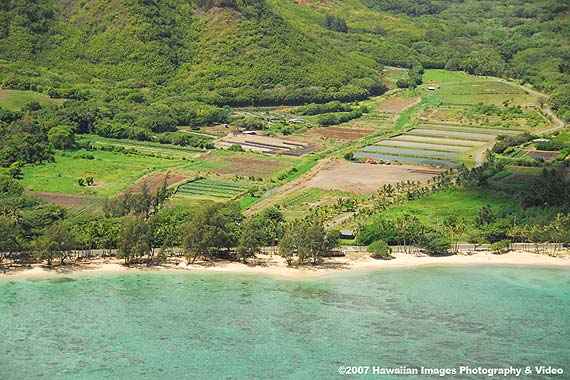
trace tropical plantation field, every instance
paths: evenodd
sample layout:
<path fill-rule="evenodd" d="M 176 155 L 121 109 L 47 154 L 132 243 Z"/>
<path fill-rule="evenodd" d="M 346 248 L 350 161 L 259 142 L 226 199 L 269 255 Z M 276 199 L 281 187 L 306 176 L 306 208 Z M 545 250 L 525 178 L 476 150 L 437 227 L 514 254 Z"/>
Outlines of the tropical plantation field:
<path fill-rule="evenodd" d="M 79 242 L 121 251 L 120 228 L 147 232 L 153 240 L 144 247 L 177 245 L 190 255 L 209 256 L 225 247 L 234 256 L 253 256 L 264 245 L 277 245 L 286 230 L 309 221 L 333 239 L 337 230 L 350 230 L 356 244 L 369 244 L 358 236 L 383 220 L 412 226 L 415 243 L 427 252 L 451 252 L 447 246 L 421 247 L 435 235 L 446 241 L 450 224 L 460 229 L 459 240 L 481 239 L 489 244 L 514 238 L 514 220 L 546 229 L 559 213 L 565 215 L 567 203 L 558 193 L 566 184 L 570 152 L 565 124 L 568 115 L 565 22 L 560 5 L 528 3 L 515 13 L 516 6 L 494 6 L 496 18 L 488 18 L 482 5 L 471 0 L 460 4 L 419 2 L 311 1 L 203 1 L 187 6 L 176 0 L 150 14 L 143 4 L 102 4 L 95 19 L 92 9 L 73 0 L 65 6 L 54 0 L 26 8 L 13 3 L 1 14 L 7 26 L 0 30 L 0 133 L 0 163 L 9 195 L 3 213 L 15 250 L 37 251 L 51 226 L 69 223 Z M 190 238 L 193 224 L 207 219 L 218 220 L 224 238 L 209 247 Z M 491 33 L 510 33 L 501 37 L 511 45 L 502 45 L 485 36 L 475 37 L 463 18 L 475 19 Z M 92 225 L 108 223 L 117 233 L 102 244 L 87 236 L 94 234 Z M 101 19 L 102 30 L 85 20 Z M 264 231 L 265 238 L 241 231 Z M 385 235 L 393 244 L 405 238 Z M 31 232 L 27 231 L 38 219 L 42 223 Z M 31 27 L 15 28 L 22 19 Z M 550 232 L 531 239 L 547 240 Z M 531 213 L 541 214 L 534 224 Z M 299 252 L 290 242 L 289 252 Z M 248 55 L 237 54 L 247 46 Z"/>
<path fill-rule="evenodd" d="M 406 376 L 410 378 L 563 377 L 569 372 L 570 255 L 570 7 L 567 0 L 167 0 L 9 0 L 0 2 L 0 309 L 2 313 L 0 379 L 42 378 L 177 379 L 332 379 Z"/>

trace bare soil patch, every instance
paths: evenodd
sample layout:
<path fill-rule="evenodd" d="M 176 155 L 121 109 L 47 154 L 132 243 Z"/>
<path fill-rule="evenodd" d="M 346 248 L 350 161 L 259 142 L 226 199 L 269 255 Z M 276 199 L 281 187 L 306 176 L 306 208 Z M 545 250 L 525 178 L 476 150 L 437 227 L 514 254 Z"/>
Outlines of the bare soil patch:
<path fill-rule="evenodd" d="M 311 144 L 305 141 L 297 140 L 289 138 L 277 138 L 259 135 L 245 134 L 231 134 L 216 142 L 216 146 L 228 148 L 234 145 L 240 145 L 244 150 L 270 154 L 280 154 L 294 156 L 301 156 L 312 152 L 316 150 L 317 146 Z"/>
<path fill-rule="evenodd" d="M 428 168 L 418 168 L 418 166 L 404 165 L 376 165 L 353 163 L 347 161 L 339 160 L 327 168 L 322 170 L 307 182 L 305 186 L 318 188 L 326 190 L 336 190 L 347 191 L 356 193 L 371 194 L 376 192 L 382 185 L 395 183 L 408 180 L 413 181 L 425 182 L 436 175 L 443 171 L 442 169 Z"/>
<path fill-rule="evenodd" d="M 463 146 L 467 146 L 471 147 L 484 145 L 485 143 L 481 141 L 473 141 L 462 139 L 461 140 L 455 139 L 439 138 L 435 137 L 419 136 L 409 135 L 403 134 L 405 135 L 399 135 L 391 139 L 394 140 L 403 141 L 420 142 L 428 144 L 439 144 L 444 145 Z"/>
<path fill-rule="evenodd" d="M 392 97 L 377 105 L 376 108 L 378 111 L 383 112 L 397 113 L 401 112 L 415 104 L 419 103 L 420 99 L 418 98 L 412 98 Z"/>
<path fill-rule="evenodd" d="M 129 191 L 136 193 L 141 192 L 143 188 L 143 185 L 146 181 L 146 184 L 150 193 L 153 194 L 161 187 L 165 177 L 166 177 L 166 173 L 153 173 L 144 177 L 131 187 Z M 169 187 L 173 185 L 184 181 L 188 179 L 188 177 L 183 175 L 170 173 L 168 175 L 167 184 Z"/>
<path fill-rule="evenodd" d="M 445 151 L 458 152 L 462 152 L 473 148 L 468 147 L 437 144 L 433 144 L 416 142 L 412 142 L 393 140 L 384 140 L 377 143 L 375 145 L 395 147 L 413 148 L 431 150 Z"/>
<path fill-rule="evenodd" d="M 33 196 L 37 197 L 49 203 L 55 204 L 67 209 L 80 209 L 86 207 L 95 206 L 95 211 L 100 211 L 102 207 L 98 206 L 104 201 L 103 197 L 79 195 L 73 194 L 62 194 L 50 193 L 34 191 L 29 191 L 28 193 Z"/>
<path fill-rule="evenodd" d="M 260 159 L 241 157 L 226 157 L 223 161 L 229 165 L 225 168 L 218 169 L 215 171 L 221 174 L 247 176 L 253 176 L 265 178 L 273 175 L 284 168 L 284 164 L 278 161 L 272 160 L 274 161 Z"/>
<path fill-rule="evenodd" d="M 335 139 L 340 140 L 355 140 L 373 134 L 375 131 L 371 129 L 355 128 L 329 127 L 324 128 L 319 128 L 313 129 L 308 132 L 309 135 L 316 135 L 322 137 Z"/>
<path fill-rule="evenodd" d="M 523 157 L 524 158 L 530 158 L 538 160 L 543 159 L 541 160 L 548 161 L 554 161 L 560 152 L 556 151 L 540 151 L 536 150 L 538 151 L 530 151 L 526 153 Z"/>
<path fill-rule="evenodd" d="M 422 136 L 450 138 L 462 139 L 483 140 L 492 140 L 496 139 L 497 135 L 496 134 L 463 132 L 442 130 L 419 128 L 415 128 L 409 132 L 410 134 Z"/>

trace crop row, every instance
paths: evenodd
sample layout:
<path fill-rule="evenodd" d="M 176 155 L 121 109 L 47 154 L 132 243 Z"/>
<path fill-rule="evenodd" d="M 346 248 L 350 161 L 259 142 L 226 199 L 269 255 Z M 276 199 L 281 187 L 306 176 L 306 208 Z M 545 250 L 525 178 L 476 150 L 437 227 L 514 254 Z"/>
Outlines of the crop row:
<path fill-rule="evenodd" d="M 458 163 L 446 160 L 432 159 L 416 157 L 398 156 L 396 155 L 382 154 L 363 152 L 358 152 L 353 156 L 356 158 L 371 158 L 371 159 L 388 161 L 410 163 L 430 165 L 439 166 L 446 166 L 457 167 Z"/>
<path fill-rule="evenodd" d="M 242 190 L 248 188 L 248 185 L 243 184 L 226 182 L 218 181 L 203 179 L 204 180 L 199 180 L 190 182 L 185 185 L 206 186 L 216 187 L 227 188 L 233 188 Z"/>
<path fill-rule="evenodd" d="M 459 158 L 459 154 L 452 152 L 446 152 L 433 150 L 419 149 L 415 149 L 384 146 L 375 145 L 371 146 L 367 146 L 362 150 L 366 151 L 408 156 L 429 157 L 434 157 L 454 159 Z"/>
<path fill-rule="evenodd" d="M 178 193 L 184 195 L 200 195 L 224 198 L 231 198 L 235 197 L 247 189 L 247 185 L 234 183 L 210 180 L 200 180 L 187 183 L 178 188 Z"/>

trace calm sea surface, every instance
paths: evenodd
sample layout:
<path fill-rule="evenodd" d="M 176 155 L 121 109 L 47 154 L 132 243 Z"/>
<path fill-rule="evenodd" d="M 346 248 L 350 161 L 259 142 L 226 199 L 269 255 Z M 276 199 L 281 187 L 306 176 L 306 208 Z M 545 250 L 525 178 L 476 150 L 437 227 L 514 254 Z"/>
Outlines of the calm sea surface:
<path fill-rule="evenodd" d="M 447 267 L 386 270 L 298 281 L 285 281 L 259 276 L 170 273 L 76 275 L 31 280 L 0 278 L 0 379 L 379 379 L 423 379 L 427 376 L 339 375 L 339 366 L 420 367 L 446 368 L 464 365 L 491 367 L 548 365 L 566 369 L 564 376 L 530 376 L 522 378 L 570 379 L 570 270 L 561 269 L 496 267 L 454 268 Z M 487 375 L 446 378 L 489 379 Z"/>

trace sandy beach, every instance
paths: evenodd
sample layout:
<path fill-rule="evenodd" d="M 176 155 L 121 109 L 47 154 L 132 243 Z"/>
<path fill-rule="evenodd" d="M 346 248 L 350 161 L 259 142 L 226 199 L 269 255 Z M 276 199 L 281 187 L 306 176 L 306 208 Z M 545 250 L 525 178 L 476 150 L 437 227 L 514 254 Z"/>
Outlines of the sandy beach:
<path fill-rule="evenodd" d="M 484 251 L 471 255 L 462 254 L 449 256 L 435 257 L 397 252 L 393 254 L 393 259 L 389 260 L 373 259 L 364 252 L 351 252 L 345 257 L 326 258 L 320 265 L 288 266 L 284 259 L 277 255 L 260 254 L 254 259 L 250 259 L 248 263 L 218 260 L 214 261 L 199 261 L 193 264 L 187 264 L 185 258 L 173 257 L 169 258 L 165 264 L 158 266 L 149 266 L 142 264 L 127 266 L 123 265 L 123 261 L 112 258 L 96 258 L 66 265 L 49 268 L 41 264 L 34 264 L 30 266 L 6 268 L 0 278 L 21 278 L 78 274 L 101 273 L 125 273 L 154 271 L 161 272 L 178 272 L 183 271 L 191 273 L 228 273 L 262 275 L 283 279 L 300 279 L 317 277 L 341 273 L 346 273 L 358 271 L 368 271 L 395 268 L 438 266 L 542 266 L 566 268 L 570 269 L 570 255 L 566 253 L 560 257 L 553 257 L 546 254 L 538 254 L 520 251 L 515 251 L 500 255 L 496 255 Z"/>

